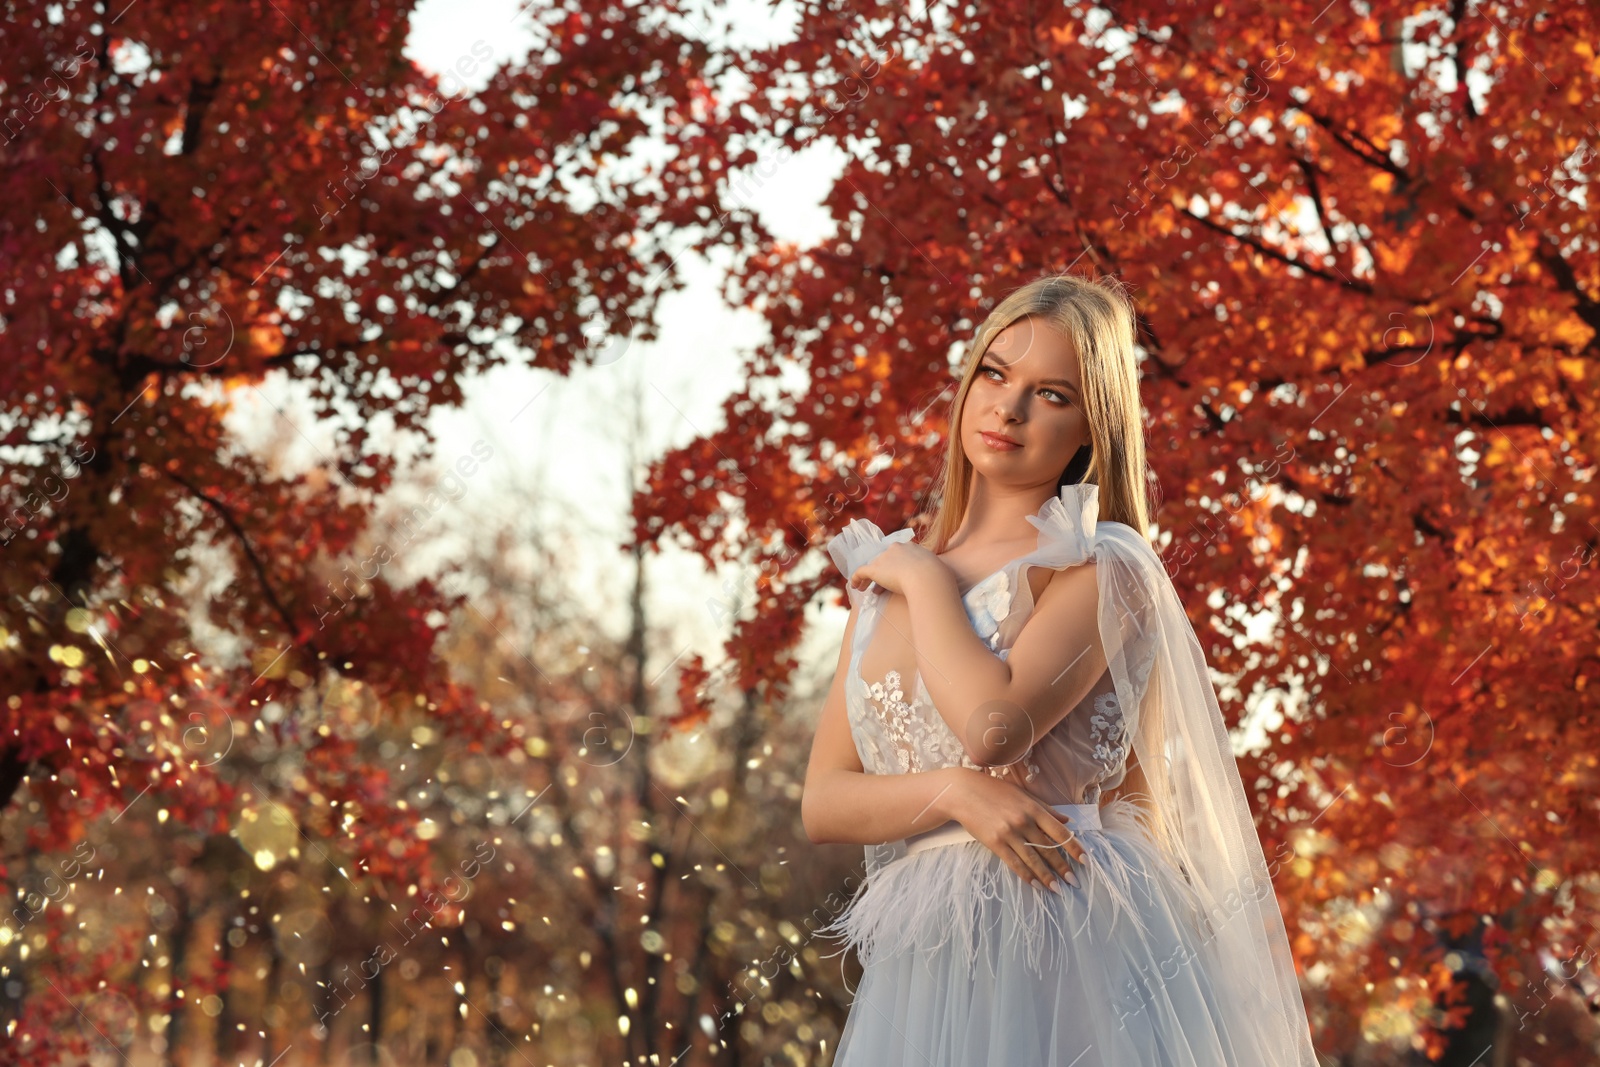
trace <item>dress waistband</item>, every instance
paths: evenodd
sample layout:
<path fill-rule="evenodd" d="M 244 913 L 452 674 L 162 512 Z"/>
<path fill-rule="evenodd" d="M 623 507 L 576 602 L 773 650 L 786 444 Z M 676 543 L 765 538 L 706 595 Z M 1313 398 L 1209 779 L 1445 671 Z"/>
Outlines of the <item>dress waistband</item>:
<path fill-rule="evenodd" d="M 906 856 L 930 848 L 976 840 L 960 823 L 952 820 L 942 826 L 906 837 Z M 1098 804 L 1061 804 L 1051 806 L 1052 810 L 1067 816 L 1069 821 L 1068 828 L 1075 833 L 1101 829 L 1100 810 Z"/>

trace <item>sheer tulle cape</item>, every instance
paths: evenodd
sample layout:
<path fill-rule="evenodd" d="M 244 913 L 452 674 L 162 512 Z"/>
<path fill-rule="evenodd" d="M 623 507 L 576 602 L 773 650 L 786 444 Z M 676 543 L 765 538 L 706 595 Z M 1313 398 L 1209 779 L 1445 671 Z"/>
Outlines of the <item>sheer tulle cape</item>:
<path fill-rule="evenodd" d="M 1318 1067 L 1287 936 L 1202 649 L 1165 568 L 1143 536 L 1122 522 L 1098 522 L 1098 486 L 1086 483 L 1065 487 L 1029 520 L 1040 529 L 1039 547 L 1021 562 L 1057 569 L 1096 562 L 1099 631 L 1119 702 L 1130 723 L 1135 756 L 1149 786 L 1137 813 L 1125 810 L 1107 821 L 1108 838 L 1124 827 L 1120 851 L 1101 840 L 1103 867 L 1092 879 L 1116 910 L 1137 912 L 1132 878 L 1167 869 L 1183 890 L 1163 896 L 1167 907 L 1182 909 L 1197 938 L 1196 959 L 1213 961 L 1210 988 L 1234 1043 L 1251 1049 L 1273 1067 Z M 1022 894 L 1035 893 L 979 844 L 947 846 L 905 857 L 903 843 L 867 847 L 867 885 L 829 928 L 863 949 L 863 957 L 951 949 L 971 963 L 985 935 L 968 917 L 1001 916 L 1032 968 L 1060 956 L 1061 939 L 1072 934 L 1051 920 L 1061 910 Z M 888 536 L 866 522 L 854 537 L 837 539 L 829 551 L 845 576 L 892 542 L 911 538 L 909 529 Z M 850 589 L 851 600 L 871 611 L 879 602 Z M 1003 624 L 1024 625 L 1029 612 L 1016 610 Z"/>
<path fill-rule="evenodd" d="M 1165 568 L 1143 537 L 1124 524 L 1112 522 L 1097 526 L 1093 549 L 1099 587 L 1099 629 L 1122 707 L 1135 709 L 1134 752 L 1149 787 L 1155 840 L 1186 875 L 1201 908 L 1202 937 L 1219 964 L 1214 980 L 1218 1000 L 1230 1011 L 1230 1031 L 1251 1033 L 1270 1064 L 1317 1067 L 1309 1026 L 1282 917 L 1203 652 Z"/>

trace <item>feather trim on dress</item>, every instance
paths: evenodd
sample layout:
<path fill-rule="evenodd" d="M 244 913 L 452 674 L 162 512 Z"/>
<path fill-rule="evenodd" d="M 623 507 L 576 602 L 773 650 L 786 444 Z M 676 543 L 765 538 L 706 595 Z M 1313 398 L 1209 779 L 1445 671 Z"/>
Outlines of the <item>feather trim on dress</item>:
<path fill-rule="evenodd" d="M 1174 885 L 1189 888 L 1148 833 L 1148 813 L 1130 798 L 1118 798 L 1102 807 L 1102 828 L 1075 834 L 1087 853 L 1087 862 L 1072 864 L 1079 886 L 1063 884 L 1059 895 L 1026 883 L 981 842 L 965 841 L 915 852 L 873 871 L 842 913 L 817 933 L 846 942 L 838 952 L 854 947 L 864 967 L 875 959 L 910 952 L 929 953 L 949 945 L 970 970 L 976 968 L 983 945 L 1002 933 L 1014 935 L 1006 949 L 1021 955 L 1034 974 L 1069 966 L 1072 952 L 1096 951 L 1089 939 L 1074 942 L 1098 907 L 1111 909 L 1111 922 L 1125 921 L 1144 934 L 1141 912 L 1151 909 L 1153 893 L 1172 894 Z M 1185 892 L 1179 900 L 1167 899 L 1166 907 L 1198 918 L 1199 900 Z M 1162 877 L 1151 877 L 1158 867 L 1168 869 Z"/>

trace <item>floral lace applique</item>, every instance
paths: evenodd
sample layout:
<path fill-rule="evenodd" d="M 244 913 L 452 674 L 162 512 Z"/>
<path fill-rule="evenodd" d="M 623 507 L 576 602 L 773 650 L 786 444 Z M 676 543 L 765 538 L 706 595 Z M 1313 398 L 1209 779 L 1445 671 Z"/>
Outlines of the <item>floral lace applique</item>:
<path fill-rule="evenodd" d="M 993 652 L 997 650 L 1000 624 L 1009 613 L 1012 601 L 1009 577 L 1006 570 L 1002 569 L 992 574 L 969 589 L 961 598 L 964 609 L 976 633 Z"/>
<path fill-rule="evenodd" d="M 1090 741 L 1094 743 L 1093 756 L 1109 770 L 1115 770 L 1127 758 L 1127 727 L 1114 691 L 1109 691 L 1095 697 L 1090 721 Z"/>
<path fill-rule="evenodd" d="M 901 773 L 914 773 L 941 767 L 957 766 L 986 771 L 993 777 L 1004 777 L 1010 766 L 983 767 L 971 758 L 949 727 L 924 701 L 906 701 L 900 674 L 897 670 L 889 670 L 882 681 L 866 685 L 868 697 L 877 705 L 883 726 L 892 746 L 895 765 Z M 1023 759 L 1027 770 L 1024 780 L 1031 780 L 1039 771 L 1030 754 Z"/>

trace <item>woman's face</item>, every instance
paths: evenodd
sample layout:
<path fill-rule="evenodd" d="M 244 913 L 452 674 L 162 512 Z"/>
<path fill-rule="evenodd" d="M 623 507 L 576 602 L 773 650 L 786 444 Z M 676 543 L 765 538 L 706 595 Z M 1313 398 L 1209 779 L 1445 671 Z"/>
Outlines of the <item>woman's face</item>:
<path fill-rule="evenodd" d="M 1056 482 L 1080 447 L 1090 442 L 1089 427 L 1081 405 L 1079 361 L 1070 341 L 1038 317 L 1024 317 L 997 334 L 981 358 L 962 410 L 962 445 L 976 473 L 1007 485 L 1028 486 Z"/>

